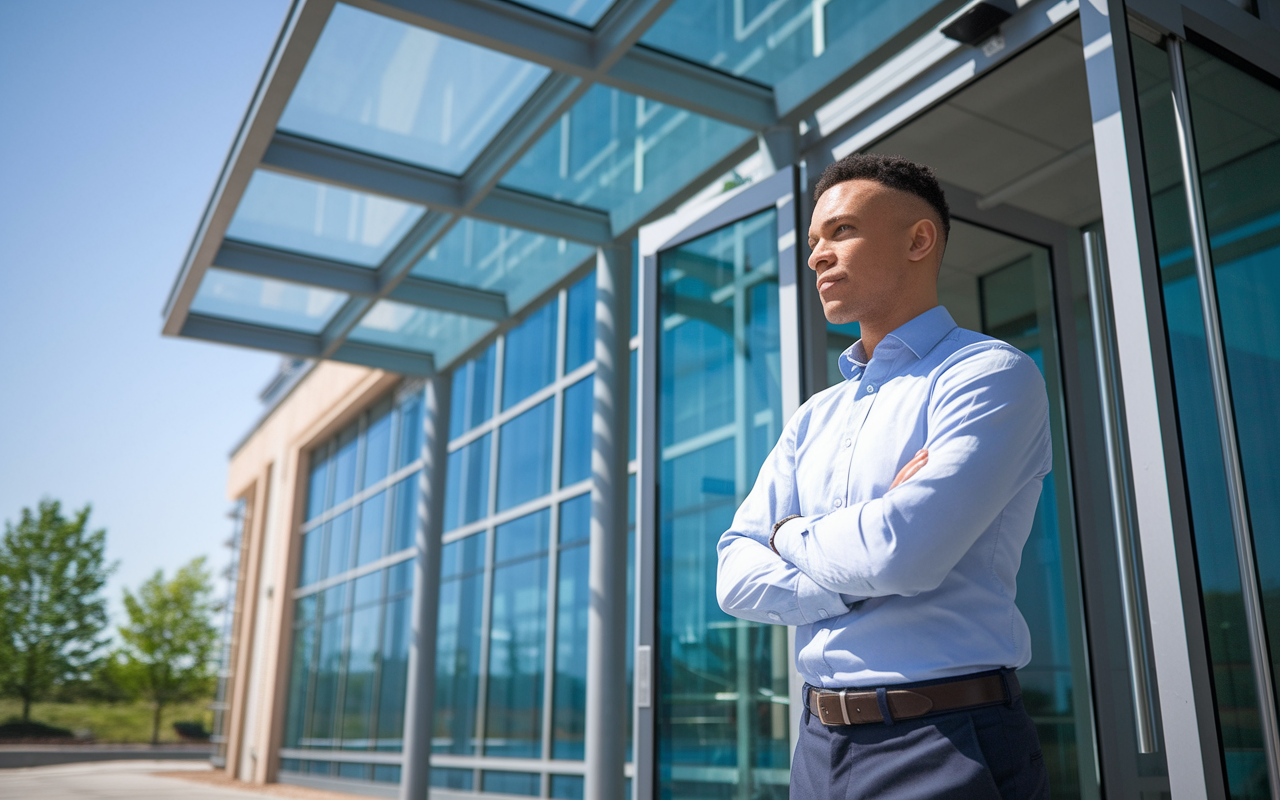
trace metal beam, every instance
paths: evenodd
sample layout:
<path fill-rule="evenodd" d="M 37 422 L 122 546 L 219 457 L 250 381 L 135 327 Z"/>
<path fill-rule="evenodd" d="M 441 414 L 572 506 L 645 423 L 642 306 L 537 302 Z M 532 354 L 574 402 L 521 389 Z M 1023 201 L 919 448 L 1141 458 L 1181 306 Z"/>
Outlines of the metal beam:
<path fill-rule="evenodd" d="M 773 90 L 642 46 L 636 45 L 599 79 L 617 88 L 726 122 L 754 130 L 776 124 L 778 119 Z"/>
<path fill-rule="evenodd" d="M 357 326 L 360 320 L 376 301 L 372 298 L 354 297 L 347 301 L 328 323 L 320 334 L 321 350 L 319 358 L 331 358 L 344 341 L 349 333 Z"/>
<path fill-rule="evenodd" d="M 213 317 L 195 313 L 188 313 L 179 335 L 184 337 L 265 350 L 308 358 L 317 358 L 321 350 L 319 336 Z"/>
<path fill-rule="evenodd" d="M 360 342 L 345 341 L 326 358 L 413 376 L 429 376 L 434 374 L 434 359 L 431 354 L 408 351 Z"/>
<path fill-rule="evenodd" d="M 386 295 L 389 299 L 421 307 L 443 310 L 458 314 L 499 321 L 506 319 L 509 315 L 505 295 L 413 276 L 406 276 Z"/>
<path fill-rule="evenodd" d="M 299 254 L 226 238 L 213 261 L 213 266 L 244 274 L 325 288 L 356 295 L 371 296 L 378 290 L 378 275 L 374 269 L 312 256 Z"/>
<path fill-rule="evenodd" d="M 608 71 L 642 37 L 672 4 L 675 0 L 616 0 L 595 28 L 592 49 L 596 68 Z"/>
<path fill-rule="evenodd" d="M 262 159 L 262 166 L 283 173 L 410 202 L 453 214 L 463 214 L 505 225 L 518 221 L 521 227 L 537 233 L 594 244 L 611 241 L 608 213 L 500 188 L 493 188 L 487 196 L 474 198 L 469 208 L 463 197 L 463 179 L 415 166 L 286 133 L 277 133 Z"/>

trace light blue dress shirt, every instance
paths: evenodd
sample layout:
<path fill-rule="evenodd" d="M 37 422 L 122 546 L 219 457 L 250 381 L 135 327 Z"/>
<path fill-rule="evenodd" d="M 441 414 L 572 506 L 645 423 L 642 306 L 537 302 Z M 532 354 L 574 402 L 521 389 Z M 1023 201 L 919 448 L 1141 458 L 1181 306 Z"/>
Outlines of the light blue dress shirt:
<path fill-rule="evenodd" d="M 869 361 L 859 340 L 839 357 L 845 381 L 810 398 L 791 418 L 718 546 L 717 598 L 725 612 L 746 620 L 796 626 L 797 668 L 808 684 L 830 688 L 867 687 L 955 676 L 996 668 L 1025 666 L 1030 658 L 1029 630 L 1015 603 L 1016 575 L 1051 458 L 1046 386 L 1030 357 L 1000 340 L 957 327 L 946 309 L 938 305 L 884 337 Z M 929 449 L 928 462 L 916 475 L 894 489 L 889 488 L 899 470 L 922 448 Z M 781 558 L 767 546 L 773 523 L 795 513 L 802 516 L 781 526 L 774 541 Z"/>

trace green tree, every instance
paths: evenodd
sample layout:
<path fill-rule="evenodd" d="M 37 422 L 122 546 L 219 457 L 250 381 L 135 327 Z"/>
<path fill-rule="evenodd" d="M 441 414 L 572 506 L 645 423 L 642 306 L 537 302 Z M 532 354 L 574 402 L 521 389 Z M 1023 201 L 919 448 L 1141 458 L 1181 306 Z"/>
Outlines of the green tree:
<path fill-rule="evenodd" d="M 89 504 L 68 518 L 63 515 L 59 500 L 41 500 L 35 513 L 24 507 L 17 526 L 6 521 L 4 536 L 0 544 L 0 689 L 23 700 L 23 721 L 29 721 L 31 703 L 47 697 L 57 684 L 83 676 L 96 667 L 98 650 L 106 641 L 98 637 L 107 624 L 106 604 L 100 593 L 112 568 L 105 561 L 106 530 L 88 531 Z"/>
<path fill-rule="evenodd" d="M 140 586 L 136 595 L 124 589 L 124 603 L 129 622 L 118 628 L 123 645 L 112 666 L 118 673 L 120 682 L 153 704 L 152 744 L 158 742 L 162 710 L 172 703 L 198 699 L 212 695 L 216 679 L 213 659 L 219 636 L 211 618 L 219 606 L 213 600 L 212 574 L 206 569 L 204 557 L 198 557 L 179 569 L 171 580 L 166 580 L 161 569 Z"/>

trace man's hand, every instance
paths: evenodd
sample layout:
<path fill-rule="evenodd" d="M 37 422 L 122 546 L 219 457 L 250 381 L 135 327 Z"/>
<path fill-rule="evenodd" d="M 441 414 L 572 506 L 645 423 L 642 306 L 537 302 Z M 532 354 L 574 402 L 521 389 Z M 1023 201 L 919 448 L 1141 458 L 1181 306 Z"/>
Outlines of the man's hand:
<path fill-rule="evenodd" d="M 908 462 L 904 465 L 895 478 L 890 487 L 891 490 L 907 480 L 917 473 L 928 461 L 928 453 L 927 449 L 922 449 Z"/>

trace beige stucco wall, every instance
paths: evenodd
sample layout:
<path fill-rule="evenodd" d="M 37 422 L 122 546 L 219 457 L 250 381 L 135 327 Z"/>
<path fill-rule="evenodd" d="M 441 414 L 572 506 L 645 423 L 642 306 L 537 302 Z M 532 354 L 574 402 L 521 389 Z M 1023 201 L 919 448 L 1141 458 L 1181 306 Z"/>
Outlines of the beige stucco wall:
<path fill-rule="evenodd" d="M 228 738 L 227 772 L 234 777 L 259 782 L 274 780 L 278 764 L 277 754 L 283 732 L 292 611 L 291 595 L 299 537 L 295 535 L 304 514 L 308 449 L 330 437 L 401 379 L 397 374 L 334 362 L 324 362 L 316 366 L 262 422 L 231 457 L 228 481 L 228 499 L 248 497 L 250 513 L 241 552 L 243 567 L 237 591 L 237 620 L 230 708 L 225 729 Z"/>

